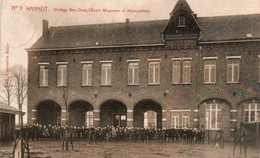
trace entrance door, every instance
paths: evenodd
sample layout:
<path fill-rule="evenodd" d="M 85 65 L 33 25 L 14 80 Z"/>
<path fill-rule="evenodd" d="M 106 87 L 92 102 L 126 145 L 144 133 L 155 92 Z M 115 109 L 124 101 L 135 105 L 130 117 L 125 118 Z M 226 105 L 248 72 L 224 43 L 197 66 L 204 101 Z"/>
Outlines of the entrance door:
<path fill-rule="evenodd" d="M 113 123 L 114 127 L 118 127 L 117 126 L 121 127 L 125 127 L 126 125 L 126 115 L 124 114 L 114 114 L 113 117 Z"/>

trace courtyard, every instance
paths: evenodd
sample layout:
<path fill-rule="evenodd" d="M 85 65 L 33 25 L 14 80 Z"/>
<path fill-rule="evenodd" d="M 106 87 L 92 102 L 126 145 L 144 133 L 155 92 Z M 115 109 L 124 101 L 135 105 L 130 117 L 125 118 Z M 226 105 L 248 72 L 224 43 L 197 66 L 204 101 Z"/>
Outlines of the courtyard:
<path fill-rule="evenodd" d="M 204 158 L 242 158 L 246 156 L 240 155 L 239 150 L 239 146 L 237 146 L 235 155 L 232 154 L 233 150 L 233 143 L 225 143 L 225 149 L 220 149 L 218 145 L 214 148 L 212 148 L 212 144 L 198 144 L 176 143 L 161 143 L 153 141 L 151 143 L 131 142 L 99 142 L 89 145 L 87 141 L 74 141 L 74 150 L 64 151 L 61 149 L 62 141 L 29 141 L 31 157 L 36 158 L 66 158 L 64 157 L 73 158 L 89 157 L 108 158 L 124 158 L 122 157 L 130 158 L 153 158 L 170 157 L 177 158 L 181 157 Z M 13 143 L 7 144 L 1 144 L 0 149 L 0 157 L 5 157 L 7 158 L 12 157 L 12 151 Z M 247 150 L 247 158 L 260 158 L 260 151 L 253 146 L 249 146 Z"/>

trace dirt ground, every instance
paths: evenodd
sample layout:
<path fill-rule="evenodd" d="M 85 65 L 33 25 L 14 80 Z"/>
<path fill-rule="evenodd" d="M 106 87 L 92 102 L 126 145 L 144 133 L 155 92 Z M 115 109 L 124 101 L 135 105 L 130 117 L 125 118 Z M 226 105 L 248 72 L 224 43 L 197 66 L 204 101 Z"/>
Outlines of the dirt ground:
<path fill-rule="evenodd" d="M 234 156 L 232 155 L 234 145 L 231 143 L 225 143 L 225 148 L 220 150 L 219 146 L 212 148 L 212 144 L 195 144 L 173 143 L 165 143 L 153 142 L 149 143 L 133 142 L 98 142 L 97 144 L 89 145 L 87 141 L 74 141 L 74 150 L 62 151 L 62 141 L 34 141 L 29 143 L 30 147 L 31 156 L 34 158 L 66 158 L 64 157 L 73 158 L 89 157 L 106 158 L 160 158 L 164 157 L 181 158 L 191 157 L 192 158 L 241 158 L 246 156 L 240 155 L 239 146 L 236 148 L 236 152 Z M 14 144 L 10 143 L 8 144 L 1 144 L 0 149 L 0 157 L 12 157 L 11 152 Z M 247 158 L 260 158 L 260 150 L 256 149 L 257 148 L 250 146 L 247 150 Z"/>

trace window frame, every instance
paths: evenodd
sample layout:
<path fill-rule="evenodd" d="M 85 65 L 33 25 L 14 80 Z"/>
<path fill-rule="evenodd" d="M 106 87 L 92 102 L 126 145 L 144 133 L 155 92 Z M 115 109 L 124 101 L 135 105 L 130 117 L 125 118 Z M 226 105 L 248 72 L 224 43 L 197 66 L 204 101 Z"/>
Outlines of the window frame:
<path fill-rule="evenodd" d="M 47 63 L 38 63 L 39 69 L 38 83 L 39 87 L 48 87 L 49 85 L 49 63 L 45 62 Z M 42 84 L 41 86 L 41 69 L 42 71 L 41 67 L 44 66 L 43 77 L 42 76 L 43 79 L 45 84 Z M 47 73 L 46 72 L 46 66 L 47 68 Z M 47 75 L 47 77 L 45 76 Z M 47 82 L 46 80 L 47 79 Z"/>
<path fill-rule="evenodd" d="M 215 59 L 208 59 L 204 60 L 204 84 L 216 84 L 217 82 L 217 72 L 216 74 L 217 70 L 217 60 Z M 208 71 L 208 76 L 209 80 L 207 82 L 206 79 L 206 68 L 208 65 L 208 69 L 209 73 Z M 212 79 L 212 69 L 214 69 L 214 77 L 216 78 Z M 209 63 L 207 66 L 206 62 L 210 62 Z M 213 61 L 214 61 L 214 64 L 210 63 Z"/>
<path fill-rule="evenodd" d="M 92 86 L 93 82 L 92 84 L 93 80 L 93 61 L 82 61 L 81 64 L 81 86 Z M 85 77 L 83 74 L 85 73 L 82 71 L 86 70 L 87 73 Z M 85 83 L 87 84 L 82 84 L 84 83 L 84 79 L 86 80 Z M 88 72 L 91 71 L 90 73 Z M 90 82 L 89 80 L 90 77 Z M 87 67 L 84 67 L 85 66 Z"/>
<path fill-rule="evenodd" d="M 179 16 L 178 19 L 178 27 L 186 27 L 186 17 L 182 15 L 183 16 Z"/>
<path fill-rule="evenodd" d="M 260 116 L 258 116 L 260 113 L 260 108 L 257 107 L 260 107 L 259 103 L 258 103 L 254 101 L 251 102 L 247 103 L 244 104 L 244 121 L 247 122 L 251 122 L 258 121 Z M 251 121 L 251 116 L 254 111 L 254 119 L 255 120 Z M 248 111 L 248 121 L 246 121 L 246 117 L 247 117 L 246 115 Z M 251 108 L 253 103 L 255 107 L 254 109 Z M 247 107 L 248 105 L 248 109 Z"/>
<path fill-rule="evenodd" d="M 101 80 L 100 79 L 101 82 L 101 86 L 111 86 L 112 84 L 112 61 L 108 60 L 110 61 L 100 61 L 101 65 L 101 76 L 100 74 Z M 109 76 L 108 73 L 109 68 L 105 68 L 104 66 L 106 66 L 104 64 L 110 65 L 110 74 L 111 72 L 110 77 L 110 83 L 107 82 L 109 81 L 108 76 Z M 106 72 L 105 75 L 105 81 L 103 84 L 102 76 L 105 74 L 102 74 L 102 71 L 104 67 Z"/>
<path fill-rule="evenodd" d="M 140 73 L 139 64 L 139 60 L 128 60 L 128 85 L 139 85 L 139 71 Z M 132 69 L 132 73 L 130 75 L 130 69 Z M 130 81 L 130 76 L 132 80 L 132 84 Z M 138 76 L 137 77 L 137 78 L 134 77 Z M 136 74 L 137 72 L 137 76 Z"/>
<path fill-rule="evenodd" d="M 160 85 L 161 79 L 160 79 L 161 77 L 161 73 L 160 75 L 161 71 L 160 68 L 161 66 L 160 59 L 148 59 L 148 85 Z M 157 68 L 159 72 L 158 73 L 159 76 L 156 78 L 156 68 Z M 153 64 L 159 64 L 156 66 L 150 66 Z M 150 80 L 151 74 L 152 76 L 152 83 Z M 152 67 L 152 75 L 150 71 L 150 70 Z M 158 79 L 158 82 L 156 82 L 156 79 Z"/>
<path fill-rule="evenodd" d="M 218 123 L 219 118 L 217 117 L 219 116 L 218 113 L 220 112 L 221 117 L 222 115 L 223 104 L 222 103 L 214 102 L 208 102 L 210 103 L 205 103 L 206 107 L 205 106 L 206 110 L 205 120 L 206 125 L 206 129 L 209 130 L 220 130 L 221 123 L 221 119 Z M 212 120 L 213 120 L 212 117 L 212 112 L 216 114 L 214 114 L 215 118 L 215 120 L 213 123 Z M 212 105 L 215 104 L 215 109 L 212 108 Z M 215 127 L 212 127 L 212 123 L 216 124 L 215 125 Z M 207 118 L 207 114 L 208 116 L 208 121 L 206 118 Z M 209 112 L 209 116 L 207 113 Z M 218 126 L 219 123 L 219 128 Z M 209 105 L 209 109 L 208 107 Z M 220 105 L 220 109 L 219 107 Z"/>
<path fill-rule="evenodd" d="M 227 59 L 227 72 L 226 70 L 227 76 L 227 83 L 231 84 L 234 83 L 240 83 L 240 60 L 241 56 L 228 56 Z M 237 71 L 238 81 L 235 80 L 235 66 L 237 66 Z M 231 80 L 229 80 L 229 73 L 231 73 Z M 229 68 L 231 65 L 231 72 L 229 72 L 230 69 Z M 232 62 L 236 62 L 235 61 L 239 62 L 237 64 Z"/>
<path fill-rule="evenodd" d="M 94 126 L 94 111 L 90 110 L 91 111 L 87 111 L 85 114 L 85 126 L 88 127 Z"/>
<path fill-rule="evenodd" d="M 57 79 L 56 84 L 59 88 L 60 87 L 65 87 L 67 86 L 68 78 L 68 63 L 66 62 L 56 62 L 57 68 L 57 76 L 56 81 Z M 67 69 L 65 69 L 66 75 L 65 77 L 64 74 L 64 69 L 60 69 L 63 70 L 62 73 L 61 78 L 62 80 L 60 81 L 63 81 L 61 85 L 59 85 L 59 67 L 60 67 L 63 66 Z"/>

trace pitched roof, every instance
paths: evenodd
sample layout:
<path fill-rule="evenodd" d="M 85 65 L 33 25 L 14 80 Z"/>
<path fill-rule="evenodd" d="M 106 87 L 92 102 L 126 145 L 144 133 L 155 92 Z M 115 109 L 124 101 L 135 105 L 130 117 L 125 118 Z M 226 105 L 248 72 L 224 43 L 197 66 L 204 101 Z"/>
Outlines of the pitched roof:
<path fill-rule="evenodd" d="M 13 107 L 9 106 L 8 105 L 1 102 L 0 103 L 0 113 L 16 114 L 20 114 L 20 111 L 17 109 Z"/>
<path fill-rule="evenodd" d="M 198 18 L 198 22 L 201 26 L 203 30 L 202 35 L 201 33 L 200 41 L 219 41 L 238 40 L 255 39 L 260 38 L 260 14 L 252 14 L 250 15 L 244 15 L 228 16 L 208 17 L 204 17 Z M 251 33 L 252 37 L 252 38 L 248 37 Z"/>
<path fill-rule="evenodd" d="M 168 20 L 158 20 L 154 21 L 146 21 L 130 22 L 129 26 L 125 23 L 96 24 L 92 25 L 66 26 L 57 27 L 53 27 L 49 28 L 49 32 L 43 36 L 39 38 L 36 42 L 28 51 L 31 51 L 39 49 L 50 49 L 90 47 L 111 46 L 136 45 L 155 44 L 163 44 L 162 32 Z M 204 42 L 211 41 L 241 40 L 254 39 L 260 39 L 260 14 L 251 14 L 249 15 L 223 16 L 213 17 L 200 17 L 197 19 L 199 24 L 202 28 L 202 33 L 198 41 Z M 249 34 L 253 35 L 251 38 Z"/>

